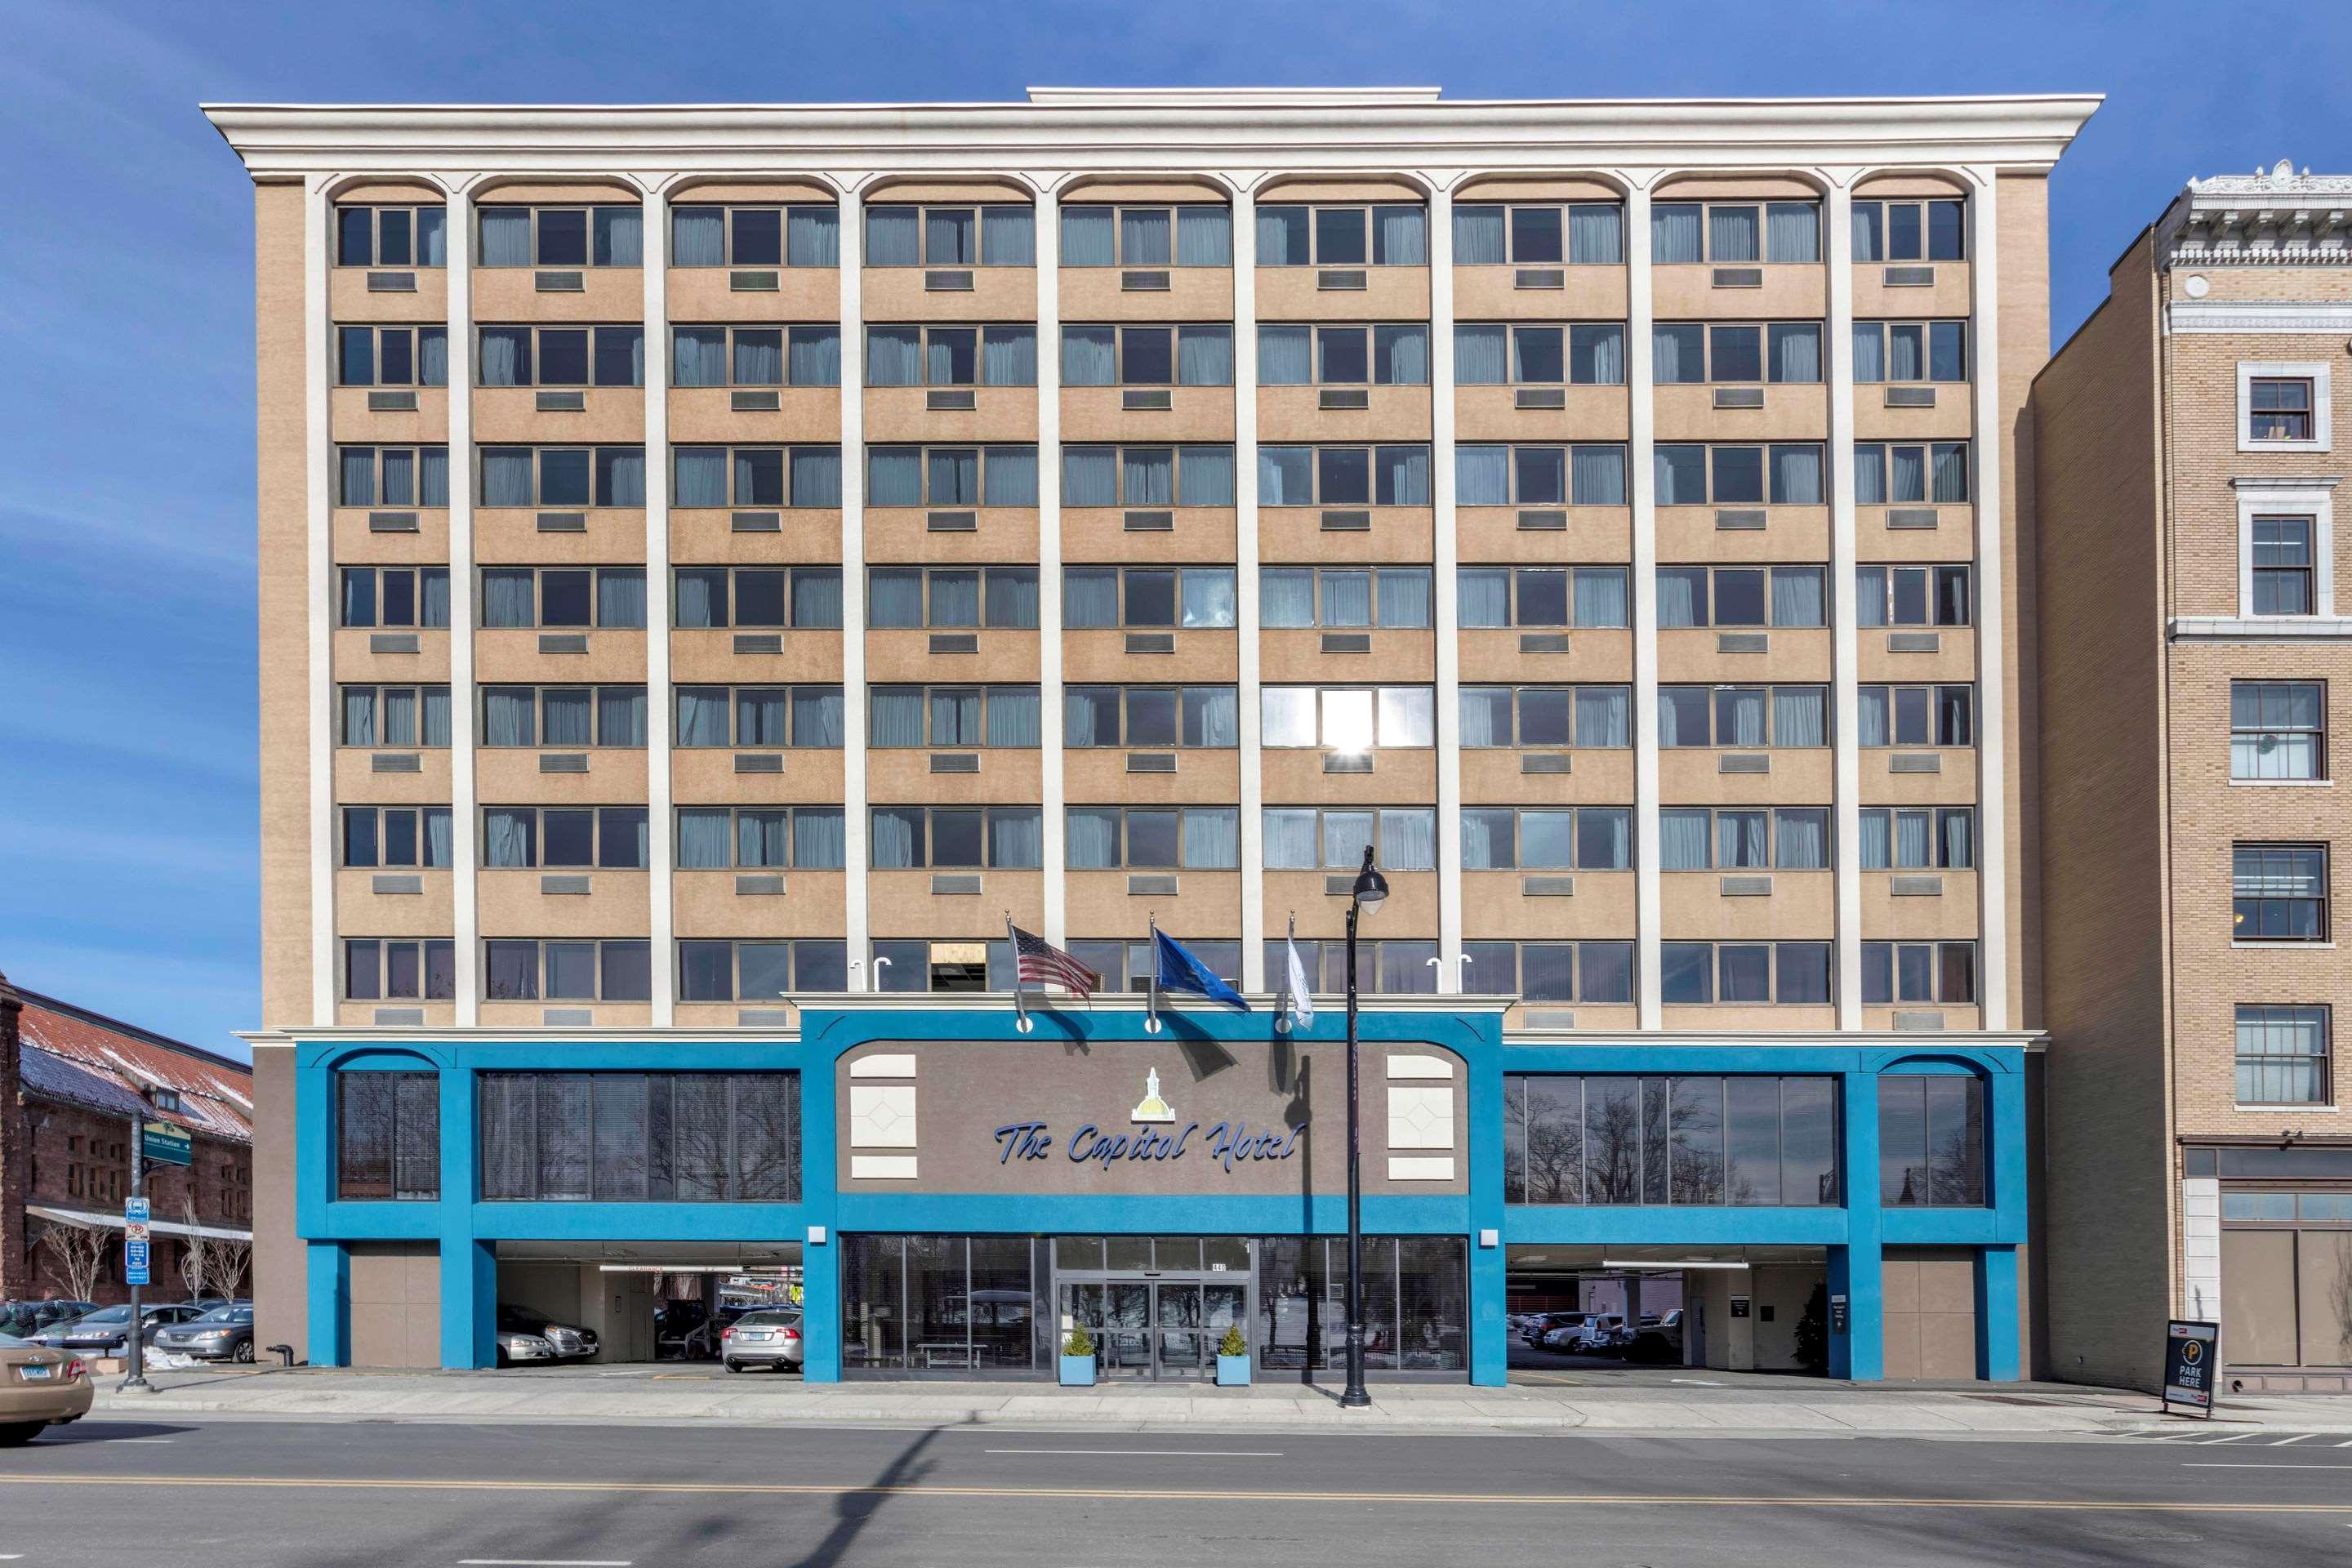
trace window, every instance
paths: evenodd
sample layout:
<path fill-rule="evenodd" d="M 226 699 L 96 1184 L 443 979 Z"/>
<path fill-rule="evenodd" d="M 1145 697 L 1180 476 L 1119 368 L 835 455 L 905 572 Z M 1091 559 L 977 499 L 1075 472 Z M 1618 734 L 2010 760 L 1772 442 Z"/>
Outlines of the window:
<path fill-rule="evenodd" d="M 350 1001 L 398 1000 L 452 1000 L 455 995 L 455 943 L 448 940 L 394 940 L 353 938 L 343 941 L 343 995 Z"/>
<path fill-rule="evenodd" d="M 724 628 L 729 626 L 837 630 L 842 625 L 842 571 L 838 566 L 736 567 L 676 567 L 674 576 L 674 625 L 680 629 Z"/>
<path fill-rule="evenodd" d="M 1457 574 L 1457 611 L 1461 628 L 1544 627 L 1615 628 L 1628 625 L 1626 567 L 1463 567 Z"/>
<path fill-rule="evenodd" d="M 1864 942 L 1861 945 L 1863 1002 L 1866 1005 L 1935 1004 L 1963 1005 L 1977 1002 L 1977 947 L 1973 942 Z"/>
<path fill-rule="evenodd" d="M 644 330 L 640 325 L 585 327 L 484 326 L 478 329 L 478 384 L 484 387 L 530 387 L 642 386 L 644 383 Z"/>
<path fill-rule="evenodd" d="M 1859 626 L 1965 626 L 1972 624 L 1972 578 L 1969 565 L 1956 564 L 1927 566 L 1857 565 L 1855 578 L 1856 616 Z"/>
<path fill-rule="evenodd" d="M 1066 446 L 1063 449 L 1063 505 L 1066 508 L 1106 507 L 1234 507 L 1235 484 L 1234 447 L 1227 445 L 1171 447 Z"/>
<path fill-rule="evenodd" d="M 1765 323 L 1665 322 L 1654 325 L 1654 378 L 1657 384 L 1820 384 L 1823 379 L 1821 322 Z"/>
<path fill-rule="evenodd" d="M 1613 203 L 1458 204 L 1454 206 L 1454 260 L 1456 266 L 1488 265 L 1622 265 L 1623 261 L 1622 208 Z"/>
<path fill-rule="evenodd" d="M 1658 505 L 1818 505 L 1825 503 L 1822 447 L 1818 445 L 1719 446 L 1662 443 L 1654 448 L 1654 472 Z"/>
<path fill-rule="evenodd" d="M 1667 807 L 1661 811 L 1658 854 L 1661 868 L 1667 871 L 1745 870 L 1827 870 L 1832 865 L 1830 810 L 1817 807 Z"/>
<path fill-rule="evenodd" d="M 449 574 L 446 567 L 346 567 L 340 569 L 340 624 L 347 627 L 404 626 L 444 629 L 449 626 Z"/>
<path fill-rule="evenodd" d="M 1513 1074 L 1504 1079 L 1504 1197 L 1510 1204 L 1616 1205 L 1822 1206 L 1841 1202 L 1839 1098 L 1834 1079 L 1816 1076 L 1590 1077 Z"/>
<path fill-rule="evenodd" d="M 682 748 L 714 747 L 840 749 L 844 742 L 843 688 L 835 684 L 795 686 L 678 686 L 676 691 L 676 745 Z"/>
<path fill-rule="evenodd" d="M 1433 994 L 1436 990 L 1438 943 L 1424 940 L 1359 941 L 1357 988 L 1362 994 Z M 1340 940 L 1321 941 L 1302 939 L 1296 942 L 1312 994 L 1339 996 L 1347 991 L 1346 943 Z M 1283 941 L 1265 943 L 1265 974 L 1278 990 L 1287 973 L 1287 946 Z M 1145 989 L 1144 979 L 1138 979 L 1129 989 Z M 1148 964 L 1149 945 L 1142 945 L 1139 952 Z M 1148 978 L 1149 968 L 1130 972 Z"/>
<path fill-rule="evenodd" d="M 448 686 L 376 686 L 345 685 L 339 688 L 340 743 L 347 746 L 446 748 L 450 743 L 450 689 Z"/>
<path fill-rule="evenodd" d="M 846 943 L 841 940 L 805 939 L 795 941 L 684 941 L 678 942 L 679 1000 L 692 1002 L 761 1002 L 783 1000 L 794 993 L 836 993 L 847 990 Z"/>
<path fill-rule="evenodd" d="M 446 205 L 436 204 L 427 205 L 340 205 L 335 206 L 336 265 L 344 267 L 446 268 Z"/>
<path fill-rule="evenodd" d="M 1966 747 L 1973 744 L 1973 687 L 1966 685 L 1911 686 L 1864 686 L 1858 689 L 1858 744 L 1863 747 L 1911 746 Z"/>
<path fill-rule="evenodd" d="M 956 447 L 876 446 L 868 447 L 866 504 L 872 507 L 1034 507 L 1038 505 L 1037 448 L 1032 445 L 1016 446 Z"/>
<path fill-rule="evenodd" d="M 2271 782 L 2319 780 L 2326 777 L 2325 726 L 2326 688 L 2321 682 L 2235 681 L 2231 682 L 2231 775 L 2233 780 Z"/>
<path fill-rule="evenodd" d="M 1853 201 L 1851 210 L 1851 259 L 1857 262 L 1965 260 L 1965 200 Z"/>
<path fill-rule="evenodd" d="M 1060 264 L 1066 267 L 1120 267 L 1135 268 L 1232 266 L 1232 230 L 1230 211 L 1223 205 L 1117 206 L 1103 205 L 1070 205 L 1061 207 Z"/>
<path fill-rule="evenodd" d="M 1663 747 L 1810 747 L 1828 745 L 1827 689 L 1817 686 L 1661 686 L 1658 694 L 1659 744 Z"/>
<path fill-rule="evenodd" d="M 1831 943 L 1824 942 L 1664 942 L 1661 944 L 1662 995 L 1666 1005 L 1826 1005 L 1831 1002 Z"/>
<path fill-rule="evenodd" d="M 679 508 L 838 508 L 841 504 L 841 448 L 837 446 L 784 447 L 679 447 L 672 448 L 673 506 Z"/>
<path fill-rule="evenodd" d="M 1365 848 L 1373 848 L 1376 864 L 1386 872 L 1435 869 L 1435 813 L 1429 807 L 1381 808 L 1268 807 L 1264 808 L 1263 831 L 1267 870 L 1355 870 L 1360 868 Z"/>
<path fill-rule="evenodd" d="M 672 243 L 669 264 L 674 267 L 796 267 L 837 268 L 839 258 L 839 214 L 835 205 L 736 206 L 682 205 L 671 208 Z"/>
<path fill-rule="evenodd" d="M 1065 819 L 1067 864 L 1071 870 L 1159 869 L 1233 870 L 1239 867 L 1239 816 L 1237 808 L 1218 806 L 1159 807 L 1069 806 Z"/>
<path fill-rule="evenodd" d="M 342 864 L 350 868 L 448 868 L 453 864 L 450 812 L 446 806 L 365 806 L 341 807 Z"/>
<path fill-rule="evenodd" d="M 601 268 L 642 266 L 643 213 L 640 205 L 559 206 L 484 205 L 478 209 L 479 249 L 476 263 L 480 267 Z"/>
<path fill-rule="evenodd" d="M 1068 325 L 1062 331 L 1061 375 L 1064 386 L 1230 386 L 1234 379 L 1232 327 L 1228 324 L 1189 324 L 1185 325 Z"/>
<path fill-rule="evenodd" d="M 1040 807 L 1029 806 L 961 807 L 877 806 L 871 810 L 871 864 L 876 870 L 940 868 L 1037 869 L 1042 864 L 1042 818 Z"/>
<path fill-rule="evenodd" d="M 486 1000 L 560 1001 L 646 1001 L 650 994 L 649 943 L 643 940 L 530 940 L 492 939 L 484 942 L 483 995 Z"/>
<path fill-rule="evenodd" d="M 1825 568 L 1814 566 L 1737 567 L 1662 566 L 1656 572 L 1657 623 L 1661 627 L 1820 627 L 1825 626 Z"/>
<path fill-rule="evenodd" d="M 336 1198 L 341 1201 L 391 1200 L 432 1201 L 440 1198 L 440 1079 L 435 1071 L 341 1071 L 336 1073 Z"/>
<path fill-rule="evenodd" d="M 677 812 L 677 866 L 681 869 L 843 869 L 845 865 L 844 811 L 841 806 L 801 806 L 797 807 L 681 807 Z"/>
<path fill-rule="evenodd" d="M 1987 1201 L 1984 1082 L 1971 1073 L 1927 1075 L 1889 1074 L 1878 1078 L 1881 1203 L 1888 1206 L 1982 1206 Z"/>
<path fill-rule="evenodd" d="M 448 380 L 446 327 L 368 326 L 338 326 L 338 384 L 344 386 L 446 386 Z"/>
<path fill-rule="evenodd" d="M 1256 210 L 1256 259 L 1258 266 L 1314 266 L 1327 268 L 1355 268 L 1368 265 L 1424 267 L 1428 263 L 1425 211 L 1417 205 L 1260 205 Z"/>
<path fill-rule="evenodd" d="M 2311 517 L 2256 516 L 2251 521 L 2251 611 L 2257 616 L 2299 616 L 2314 614 L 2316 605 L 2314 540 L 2315 521 Z"/>
<path fill-rule="evenodd" d="M 1236 626 L 1235 574 L 1230 567 L 1150 567 L 1071 566 L 1064 570 L 1063 625 L 1066 628 L 1172 627 L 1186 629 L 1228 629 Z"/>
<path fill-rule="evenodd" d="M 869 689 L 868 745 L 873 748 L 948 747 L 1036 748 L 1041 745 L 1040 691 L 1036 686 L 877 686 Z"/>
<path fill-rule="evenodd" d="M 1631 808 L 1610 807 L 1555 808 L 1465 807 L 1460 810 L 1463 863 L 1465 870 L 1627 870 L 1633 868 Z"/>
<path fill-rule="evenodd" d="M 337 504 L 344 506 L 445 507 L 448 505 L 448 454 L 446 447 L 397 447 L 341 446 L 337 447 Z"/>
<path fill-rule="evenodd" d="M 986 325 L 877 325 L 866 328 L 866 385 L 870 387 L 913 386 L 949 387 L 1035 385 L 1038 345 L 1034 323 Z"/>
<path fill-rule="evenodd" d="M 1129 747 L 1146 748 L 1232 748 L 1238 744 L 1238 689 L 1228 686 L 1160 687 L 1100 685 L 1065 686 L 1065 746 L 1073 749 Z"/>
<path fill-rule="evenodd" d="M 1349 754 L 1378 748 L 1419 748 L 1433 746 L 1433 689 L 1421 686 L 1331 687 L 1267 685 L 1262 689 L 1262 743 L 1267 747 L 1319 747 Z"/>
<path fill-rule="evenodd" d="M 678 388 L 729 387 L 835 386 L 841 384 L 841 349 L 838 325 L 831 322 L 763 327 L 677 326 L 672 331 L 672 384 Z"/>
<path fill-rule="evenodd" d="M 643 447 L 487 447 L 480 448 L 481 504 L 486 507 L 643 507 L 645 503 L 645 452 Z"/>
<path fill-rule="evenodd" d="M 1975 816 L 1974 807 L 1864 808 L 1860 811 L 1861 866 L 1867 870 L 1971 869 L 1974 866 Z"/>
<path fill-rule="evenodd" d="M 1615 445 L 1538 446 L 1464 445 L 1455 447 L 1457 503 L 1464 506 L 1624 506 L 1627 502 L 1625 447 Z"/>
<path fill-rule="evenodd" d="M 1924 321 L 1855 321 L 1853 328 L 1853 380 L 1857 383 L 1960 383 L 1968 379 L 1965 321 L 1953 320 Z"/>
<path fill-rule="evenodd" d="M 1455 379 L 1459 385 L 1517 385 L 1623 384 L 1626 373 L 1623 325 L 1614 322 L 1533 325 L 1494 323 L 1458 323 L 1454 331 Z"/>
<path fill-rule="evenodd" d="M 1035 629 L 1038 625 L 1038 574 L 1036 567 L 873 567 L 868 572 L 867 624 L 870 628 L 954 628 Z"/>
<path fill-rule="evenodd" d="M 2324 844 L 2239 844 L 2233 847 L 2233 938 L 2240 941 L 2323 942 L 2328 940 L 2328 855 Z"/>
<path fill-rule="evenodd" d="M 2236 1009 L 2236 1100 L 2241 1105 L 2326 1103 L 2330 1094 L 2328 1061 L 2330 1010 L 2325 1006 L 2240 1005 Z"/>
<path fill-rule="evenodd" d="M 482 570 L 481 626 L 486 628 L 572 627 L 642 628 L 646 623 L 645 568 L 634 567 L 487 567 Z"/>
<path fill-rule="evenodd" d="M 1267 506 L 1428 506 L 1432 504 L 1430 482 L 1430 449 L 1427 446 L 1347 447 L 1260 446 L 1259 452 L 1260 502 Z"/>
<path fill-rule="evenodd" d="M 799 1079 L 795 1073 L 485 1072 L 477 1080 L 481 1196 L 484 1201 L 796 1202 L 802 1194 Z"/>
<path fill-rule="evenodd" d="M 1507 748 L 1622 747 L 1631 746 L 1631 689 L 1618 686 L 1465 686 L 1460 689 L 1460 745 L 1470 748 Z"/>
<path fill-rule="evenodd" d="M 1024 205 L 876 205 L 865 208 L 865 263 L 872 267 L 923 266 L 931 268 L 1034 267 L 1035 259 L 1034 209 Z"/>
<path fill-rule="evenodd" d="M 1430 380 L 1429 335 L 1425 323 L 1310 326 L 1303 323 L 1261 324 L 1258 329 L 1258 384 L 1262 386 L 1349 385 L 1427 385 Z"/>
<path fill-rule="evenodd" d="M 1966 441 L 1920 444 L 1857 444 L 1854 448 L 1854 488 L 1856 503 L 1865 505 L 1940 503 L 1964 503 L 1969 500 L 1969 448 Z"/>
<path fill-rule="evenodd" d="M 571 747 L 643 748 L 646 743 L 646 688 L 642 686 L 489 686 L 482 687 L 482 729 L 480 744 L 486 747 Z"/>
<path fill-rule="evenodd" d="M 482 864 L 488 868 L 572 868 L 645 869 L 648 863 L 648 813 L 643 806 L 579 807 L 491 806 L 483 811 Z"/>
<path fill-rule="evenodd" d="M 1432 626 L 1433 571 L 1425 567 L 1339 568 L 1281 567 L 1261 569 L 1261 626 L 1269 628 L 1341 628 L 1424 629 Z"/>
<path fill-rule="evenodd" d="M 1462 944 L 1468 963 L 1464 972 L 1463 990 L 1469 994 L 1517 995 L 1528 1003 L 1581 1003 L 1597 1005 L 1633 1004 L 1633 942 L 1592 941 L 1578 942 L 1472 942 Z"/>
<path fill-rule="evenodd" d="M 2330 432 L 2327 403 L 2328 367 L 2325 365 L 2240 364 L 2241 450 L 2267 445 L 2299 444 L 2326 448 Z"/>
<path fill-rule="evenodd" d="M 1810 201 L 1655 203 L 1651 208 L 1653 265 L 1820 262 L 1820 204 Z"/>
<path fill-rule="evenodd" d="M 940 993 L 1012 992 L 1015 983 L 1010 940 L 929 942 L 919 939 L 875 940 L 871 944 L 877 989 L 888 992 Z M 1079 942 L 1071 942 L 1074 957 L 1078 955 Z"/>

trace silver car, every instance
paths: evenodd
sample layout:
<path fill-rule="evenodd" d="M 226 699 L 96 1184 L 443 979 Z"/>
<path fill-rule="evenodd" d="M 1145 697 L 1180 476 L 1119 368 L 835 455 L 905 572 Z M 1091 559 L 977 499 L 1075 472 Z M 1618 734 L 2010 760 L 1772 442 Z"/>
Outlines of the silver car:
<path fill-rule="evenodd" d="M 756 1310 L 742 1315 L 721 1332 L 720 1357 L 727 1373 L 739 1373 L 747 1366 L 764 1365 L 778 1370 L 802 1368 L 804 1350 L 802 1313 L 796 1310 Z"/>

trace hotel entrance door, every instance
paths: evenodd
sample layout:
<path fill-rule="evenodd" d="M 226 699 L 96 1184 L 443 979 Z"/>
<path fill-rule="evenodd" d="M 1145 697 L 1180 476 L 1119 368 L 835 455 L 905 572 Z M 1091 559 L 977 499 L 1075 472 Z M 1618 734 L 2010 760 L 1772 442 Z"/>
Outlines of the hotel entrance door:
<path fill-rule="evenodd" d="M 1108 1279 L 1100 1281 L 1063 1280 L 1059 1311 L 1073 1324 L 1085 1324 L 1097 1343 L 1098 1374 L 1107 1379 L 1198 1379 L 1213 1373 L 1216 1347 L 1227 1327 L 1245 1321 L 1246 1289 L 1244 1282 L 1225 1276 L 1210 1279 Z"/>

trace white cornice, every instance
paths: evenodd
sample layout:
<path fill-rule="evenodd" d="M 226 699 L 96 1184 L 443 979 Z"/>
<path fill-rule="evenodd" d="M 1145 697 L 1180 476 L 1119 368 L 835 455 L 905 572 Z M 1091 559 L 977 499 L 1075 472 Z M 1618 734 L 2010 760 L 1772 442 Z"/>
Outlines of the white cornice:
<path fill-rule="evenodd" d="M 2232 333 L 2278 335 L 2313 334 L 2341 338 L 2352 335 L 2352 301 L 2216 300 L 2175 300 L 2166 306 L 2167 328 L 2173 334 L 2213 334 Z"/>
<path fill-rule="evenodd" d="M 850 168 L 894 172 L 1286 168 L 1370 170 L 1433 163 L 1493 169 L 1751 167 L 1985 165 L 2044 169 L 2055 162 L 2101 100 L 2096 96 L 1449 102 L 1384 89 L 1332 93 L 1261 89 L 1165 94 L 1052 89 L 1028 103 L 577 106 L 207 104 L 204 111 L 256 175 L 458 169 L 487 172 L 794 171 Z"/>

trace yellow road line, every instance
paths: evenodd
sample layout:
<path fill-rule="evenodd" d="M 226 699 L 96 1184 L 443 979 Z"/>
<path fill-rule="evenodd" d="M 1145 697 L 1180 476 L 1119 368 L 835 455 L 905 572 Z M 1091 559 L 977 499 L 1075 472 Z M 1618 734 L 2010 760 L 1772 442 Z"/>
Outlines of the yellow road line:
<path fill-rule="evenodd" d="M 1667 1506 L 1855 1510 L 1954 1510 L 2352 1515 L 2352 1503 L 1968 1498 L 1568 1493 L 1549 1494 L 1255 1490 L 1215 1489 L 1042 1488 L 982 1486 L 527 1480 L 451 1479 L 195 1477 L 142 1473 L 133 1475 L 0 1475 L 0 1484 L 211 1489 L 410 1490 L 635 1494 L 1067 1500 L 1378 1503 L 1423 1505 Z"/>

